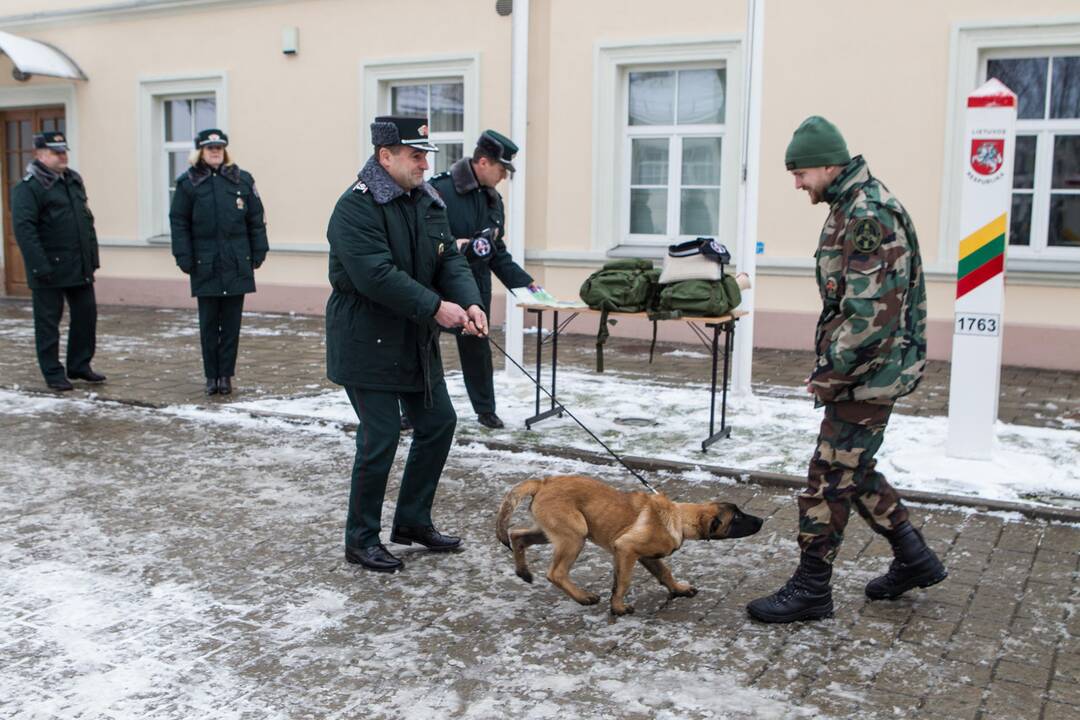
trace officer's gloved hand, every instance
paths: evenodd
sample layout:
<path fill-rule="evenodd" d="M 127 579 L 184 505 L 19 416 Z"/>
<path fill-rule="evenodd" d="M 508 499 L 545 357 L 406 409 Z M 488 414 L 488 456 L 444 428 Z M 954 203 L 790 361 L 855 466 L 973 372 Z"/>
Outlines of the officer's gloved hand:
<path fill-rule="evenodd" d="M 253 258 L 253 269 L 259 269 L 265 260 L 265 256 L 260 257 Z"/>
<path fill-rule="evenodd" d="M 177 264 L 179 268 L 182 272 L 186 274 L 190 274 L 192 270 L 192 262 L 190 258 L 186 257 L 177 259 Z"/>

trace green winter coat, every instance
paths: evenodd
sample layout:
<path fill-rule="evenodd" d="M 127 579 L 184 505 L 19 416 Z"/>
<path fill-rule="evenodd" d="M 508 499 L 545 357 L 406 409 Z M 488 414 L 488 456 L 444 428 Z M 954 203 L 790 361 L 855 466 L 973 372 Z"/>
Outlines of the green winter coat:
<path fill-rule="evenodd" d="M 81 175 L 69 168 L 60 176 L 35 160 L 28 166 L 26 175 L 12 190 L 11 215 L 16 240 L 24 260 L 28 285 L 32 289 L 71 287 L 92 283 L 94 271 L 100 267 L 98 246 L 93 216 L 87 204 L 87 195 Z"/>
<path fill-rule="evenodd" d="M 916 389 L 926 364 L 926 292 L 918 241 L 912 221 L 901 204 L 880 181 L 873 177 L 861 155 L 851 160 L 823 194 L 831 212 L 823 228 L 816 253 L 817 281 L 823 305 L 816 332 L 817 361 L 809 380 L 816 397 L 823 402 L 860 401 L 888 404 Z"/>
<path fill-rule="evenodd" d="M 493 272 L 507 288 L 528 287 L 534 279 L 514 261 L 504 242 L 504 207 L 502 197 L 495 189 L 481 186 L 473 171 L 470 158 L 466 157 L 453 164 L 449 170 L 432 178 L 431 184 L 440 194 L 446 203 L 450 229 L 454 238 L 472 238 L 474 234 L 487 228 L 496 228 L 491 255 L 486 259 L 479 259 L 469 263 L 486 309 L 490 308 Z"/>
<path fill-rule="evenodd" d="M 360 172 L 358 181 L 339 198 L 328 225 L 330 297 L 326 309 L 328 379 L 338 384 L 365 389 L 415 393 L 433 388 L 443 375 L 435 315 L 443 298 L 467 308 L 482 301 L 464 258 L 458 253 L 446 219 L 445 205 L 435 190 L 427 183 L 407 194 L 372 157 Z"/>
<path fill-rule="evenodd" d="M 200 162 L 178 178 L 170 212 L 172 252 L 180 269 L 190 276 L 191 294 L 196 297 L 240 295 L 255 292 L 254 269 L 261 265 L 268 251 L 263 206 L 251 175 L 234 165 L 225 166 L 218 172 Z"/>

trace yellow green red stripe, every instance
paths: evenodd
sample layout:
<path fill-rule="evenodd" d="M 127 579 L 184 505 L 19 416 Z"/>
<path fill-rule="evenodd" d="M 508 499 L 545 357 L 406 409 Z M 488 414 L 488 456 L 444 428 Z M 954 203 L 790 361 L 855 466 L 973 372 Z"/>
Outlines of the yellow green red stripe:
<path fill-rule="evenodd" d="M 957 280 L 957 298 L 961 297 L 1003 272 L 1004 266 L 1005 239 L 1007 214 L 1003 214 L 986 225 L 980 228 L 963 240 L 960 245 Z"/>

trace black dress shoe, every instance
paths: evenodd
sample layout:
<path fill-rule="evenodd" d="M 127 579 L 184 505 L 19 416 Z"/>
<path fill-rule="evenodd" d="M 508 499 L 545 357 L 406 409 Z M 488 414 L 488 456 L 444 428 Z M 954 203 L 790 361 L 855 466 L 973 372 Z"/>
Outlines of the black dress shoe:
<path fill-rule="evenodd" d="M 479 423 L 489 428 L 496 429 L 504 428 L 505 426 L 502 420 L 493 412 L 479 413 L 477 417 Z"/>
<path fill-rule="evenodd" d="M 460 548 L 462 544 L 461 537 L 440 534 L 433 526 L 411 527 L 400 526 L 393 529 L 390 538 L 391 542 L 406 545 L 410 545 L 415 542 L 433 551 L 446 551 Z"/>
<path fill-rule="evenodd" d="M 214 378 L 207 378 L 206 383 L 206 389 L 205 391 L 207 396 L 217 395 L 219 391 L 218 384 L 218 379 Z"/>
<path fill-rule="evenodd" d="M 46 381 L 47 386 L 52 390 L 64 392 L 65 391 L 71 391 L 75 388 L 69 381 L 63 378 L 51 380 Z"/>
<path fill-rule="evenodd" d="M 228 395 L 232 393 L 231 378 L 229 377 L 221 377 L 217 379 L 218 393 L 224 395 Z"/>
<path fill-rule="evenodd" d="M 394 572 L 404 567 L 404 563 L 399 559 L 391 554 L 381 543 L 374 546 L 359 548 L 346 547 L 345 554 L 346 561 L 352 564 L 358 564 L 367 569 L 379 572 Z"/>
<path fill-rule="evenodd" d="M 95 372 L 91 369 L 87 369 L 86 371 L 80 372 L 68 372 L 68 377 L 72 379 L 78 379 L 93 383 L 102 383 L 106 381 L 106 376 Z"/>

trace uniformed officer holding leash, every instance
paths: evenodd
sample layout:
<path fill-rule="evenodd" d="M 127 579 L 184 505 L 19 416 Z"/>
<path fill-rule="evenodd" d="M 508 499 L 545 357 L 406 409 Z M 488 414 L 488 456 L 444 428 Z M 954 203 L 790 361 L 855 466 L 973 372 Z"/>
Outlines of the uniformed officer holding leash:
<path fill-rule="evenodd" d="M 790 580 L 777 593 L 752 601 L 747 607 L 750 616 L 767 623 L 826 618 L 834 612 L 830 587 L 833 564 L 839 549 L 852 504 L 872 529 L 890 541 L 895 558 L 886 574 L 870 581 L 864 591 L 870 599 L 894 599 L 912 588 L 933 586 L 947 577 L 945 568 L 912 524 L 898 493 L 876 469 L 876 459 L 895 400 L 915 390 L 926 366 L 926 294 L 917 236 L 908 212 L 883 184 L 871 175 L 863 157 L 851 158 L 839 129 L 822 117 L 807 118 L 795 132 L 786 152 L 786 168 L 793 173 L 796 189 L 807 190 L 812 204 L 828 203 L 829 210 L 816 253 L 816 276 L 823 307 L 816 329 L 816 361 L 806 388 L 826 411 L 808 474 L 808 487 L 798 496 L 800 563 Z"/>
<path fill-rule="evenodd" d="M 197 298 L 201 345 L 207 395 L 232 393 L 245 294 L 256 292 L 254 272 L 264 261 L 268 251 L 263 205 L 252 176 L 232 162 L 227 150 L 228 136 L 219 129 L 206 129 L 197 134 L 189 161 L 191 167 L 177 179 L 170 215 L 173 254 L 180 269 L 190 276 L 191 294 Z"/>
<path fill-rule="evenodd" d="M 103 383 L 107 378 L 90 368 L 96 345 L 96 302 L 93 283 L 94 271 L 101 266 L 93 216 L 87 204 L 87 194 L 82 177 L 68 166 L 68 146 L 63 132 L 40 133 L 34 137 L 34 160 L 28 165 L 26 175 L 12 190 L 12 219 L 16 240 L 24 260 L 28 285 L 31 290 L 38 363 L 48 387 L 59 392 L 73 390 L 68 378 Z M 65 299 L 71 309 L 65 367 L 59 362 L 59 326 Z"/>
<path fill-rule="evenodd" d="M 483 307 L 490 313 L 492 294 L 492 272 L 508 288 L 529 286 L 535 288 L 533 278 L 518 265 L 507 250 L 504 240 L 504 207 L 502 197 L 494 187 L 515 170 L 512 161 L 519 148 L 507 137 L 493 130 L 486 130 L 480 137 L 471 158 L 466 157 L 453 164 L 448 171 L 432 178 L 431 184 L 439 191 L 446 203 L 451 232 L 469 263 L 482 297 Z M 487 338 L 459 335 L 457 342 L 467 392 L 479 422 L 490 428 L 501 428 L 505 425 L 496 413 L 491 347 Z"/>
<path fill-rule="evenodd" d="M 463 328 L 469 335 L 486 336 L 487 320 L 476 284 L 450 233 L 443 199 L 424 179 L 428 152 L 438 151 L 428 140 L 426 119 L 385 116 L 375 118 L 370 130 L 375 152 L 360 171 L 358 180 L 339 198 L 328 225 L 330 297 L 326 309 L 328 378 L 344 387 L 359 419 L 345 536 L 345 560 L 375 571 L 394 572 L 404 565 L 380 543 L 380 520 L 386 485 L 400 436 L 399 400 L 414 429 L 410 453 L 404 467 L 390 541 L 404 544 L 418 543 L 434 551 L 458 549 L 461 539 L 437 532 L 430 517 L 433 500 L 454 433 L 456 418 L 444 381 L 438 340 L 440 328 Z"/>

